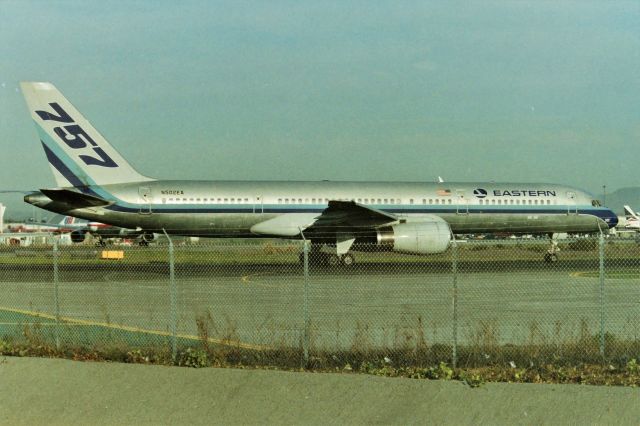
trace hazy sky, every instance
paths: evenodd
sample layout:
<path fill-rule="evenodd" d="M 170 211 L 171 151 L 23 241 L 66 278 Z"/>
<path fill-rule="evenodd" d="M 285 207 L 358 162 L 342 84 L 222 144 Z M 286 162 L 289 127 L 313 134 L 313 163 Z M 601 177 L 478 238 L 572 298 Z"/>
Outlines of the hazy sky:
<path fill-rule="evenodd" d="M 18 87 L 19 80 L 51 81 L 141 173 L 160 178 L 251 180 L 350 180 L 433 181 L 439 175 L 450 181 L 496 180 L 567 183 L 597 193 L 640 184 L 640 2 L 492 1 L 465 2 L 441 1 L 390 2 L 354 1 L 219 1 L 186 2 L 166 1 L 0 1 L 0 189 L 33 189 L 56 186 Z M 0 194 L 0 200 L 12 209 L 22 208 L 21 197 Z"/>

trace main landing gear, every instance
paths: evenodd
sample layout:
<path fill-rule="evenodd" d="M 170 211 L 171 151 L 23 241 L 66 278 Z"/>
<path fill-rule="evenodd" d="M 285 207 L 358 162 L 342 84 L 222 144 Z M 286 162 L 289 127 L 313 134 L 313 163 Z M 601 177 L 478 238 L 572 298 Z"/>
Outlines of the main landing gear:
<path fill-rule="evenodd" d="M 556 239 L 553 238 L 553 234 L 551 234 L 550 237 L 551 242 L 550 247 L 547 251 L 544 256 L 544 261 L 547 263 L 556 263 L 558 260 L 558 254 L 557 254 L 560 250 L 557 243 Z"/>
<path fill-rule="evenodd" d="M 344 266 L 349 267 L 355 264 L 355 260 L 354 256 L 350 253 L 346 253 L 341 255 L 335 254 L 326 254 L 326 264 L 331 267 Z"/>
<path fill-rule="evenodd" d="M 340 255 L 332 253 L 327 253 L 319 250 L 309 252 L 309 265 L 334 267 L 343 266 L 350 267 L 355 264 L 355 259 L 352 253 L 347 253 Z M 300 264 L 304 265 L 304 253 L 300 253 L 299 258 Z"/>
<path fill-rule="evenodd" d="M 356 263 L 356 259 L 349 250 L 353 244 L 354 239 L 340 239 L 335 245 L 319 244 L 311 244 L 311 250 L 309 253 L 309 264 L 316 266 L 328 266 L 334 268 L 339 266 L 350 267 Z M 302 252 L 299 257 L 301 265 L 304 265 L 304 252 Z"/>

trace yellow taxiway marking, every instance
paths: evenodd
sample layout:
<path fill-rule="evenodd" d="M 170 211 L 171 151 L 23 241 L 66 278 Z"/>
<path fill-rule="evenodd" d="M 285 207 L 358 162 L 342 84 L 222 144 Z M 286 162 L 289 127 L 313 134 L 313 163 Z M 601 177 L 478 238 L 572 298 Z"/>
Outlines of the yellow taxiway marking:
<path fill-rule="evenodd" d="M 14 326 L 18 325 L 22 326 L 26 325 L 31 326 L 54 326 L 58 325 L 54 322 L 48 322 L 44 323 L 36 322 L 0 322 L 0 325 L 5 325 Z M 68 323 L 64 325 L 67 326 L 86 326 L 83 324 L 74 324 Z"/>
<path fill-rule="evenodd" d="M 258 286 L 269 288 L 280 288 L 278 285 L 274 284 L 263 283 L 252 281 L 252 278 L 265 277 L 273 274 L 273 272 L 258 272 L 241 276 L 241 280 L 243 284 L 254 284 Z"/>
<path fill-rule="evenodd" d="M 597 276 L 593 277 L 586 274 L 597 274 L 600 272 L 596 271 L 578 271 L 570 273 L 571 278 L 572 277 L 580 277 L 593 278 L 597 278 Z"/>
<path fill-rule="evenodd" d="M 571 278 L 572 277 L 580 277 L 587 271 L 575 271 L 577 272 L 572 272 L 569 274 Z"/>
<path fill-rule="evenodd" d="M 256 277 L 268 275 L 271 273 L 269 272 L 256 272 L 258 273 L 253 273 L 245 275 L 241 277 L 241 281 L 244 283 L 247 283 L 252 282 L 251 279 L 252 277 Z"/>
<path fill-rule="evenodd" d="M 607 279 L 636 279 L 640 278 L 640 271 L 609 271 L 605 273 Z M 589 271 L 580 271 L 574 272 L 570 274 L 571 277 L 594 278 L 594 279 L 599 278 L 600 271 L 596 270 Z"/>
<path fill-rule="evenodd" d="M 96 326 L 131 332 L 171 337 L 171 333 L 167 331 L 143 329 L 130 326 L 93 321 L 73 318 L 60 316 L 58 320 L 73 325 Z M 209 337 L 207 340 L 208 342 L 228 346 L 239 347 L 244 349 L 259 350 L 273 349 L 269 346 L 246 343 L 235 340 L 223 339 L 217 339 Z M 56 317 L 53 315 L 32 311 L 3 307 L 0 306 L 0 310 L 39 318 L 43 318 L 56 321 Z M 198 336 L 183 334 L 176 334 L 176 337 L 184 339 L 200 341 L 202 339 Z M 15 325 L 20 323 L 11 323 Z"/>

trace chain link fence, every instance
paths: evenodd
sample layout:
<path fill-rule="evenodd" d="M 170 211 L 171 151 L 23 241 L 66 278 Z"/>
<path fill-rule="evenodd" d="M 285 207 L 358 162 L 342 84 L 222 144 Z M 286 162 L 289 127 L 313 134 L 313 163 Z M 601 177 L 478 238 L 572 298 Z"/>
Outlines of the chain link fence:
<path fill-rule="evenodd" d="M 220 362 L 267 365 L 325 367 L 385 363 L 397 366 L 425 366 L 444 361 L 455 366 L 573 364 L 588 362 L 624 363 L 640 356 L 640 245 L 634 240 L 599 236 L 558 240 L 558 262 L 543 261 L 550 244 L 547 239 L 457 239 L 443 254 L 420 256 L 374 251 L 375 247 L 359 246 L 354 254 L 356 263 L 349 266 L 327 266 L 327 256 L 305 241 L 254 240 L 199 240 L 162 237 L 146 247 L 118 245 L 99 247 L 88 244 L 64 245 L 57 238 L 27 247 L 0 246 L 0 340 L 55 345 L 59 348 L 88 348 L 93 350 L 162 351 L 175 360 L 187 351 L 199 351 Z"/>

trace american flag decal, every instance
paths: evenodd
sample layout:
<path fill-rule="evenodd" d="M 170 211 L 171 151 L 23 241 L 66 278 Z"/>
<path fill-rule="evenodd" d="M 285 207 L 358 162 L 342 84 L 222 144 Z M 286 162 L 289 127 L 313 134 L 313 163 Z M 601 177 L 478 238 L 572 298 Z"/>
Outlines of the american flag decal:
<path fill-rule="evenodd" d="M 451 190 L 447 189 L 440 189 L 436 192 L 438 196 L 451 196 Z"/>

